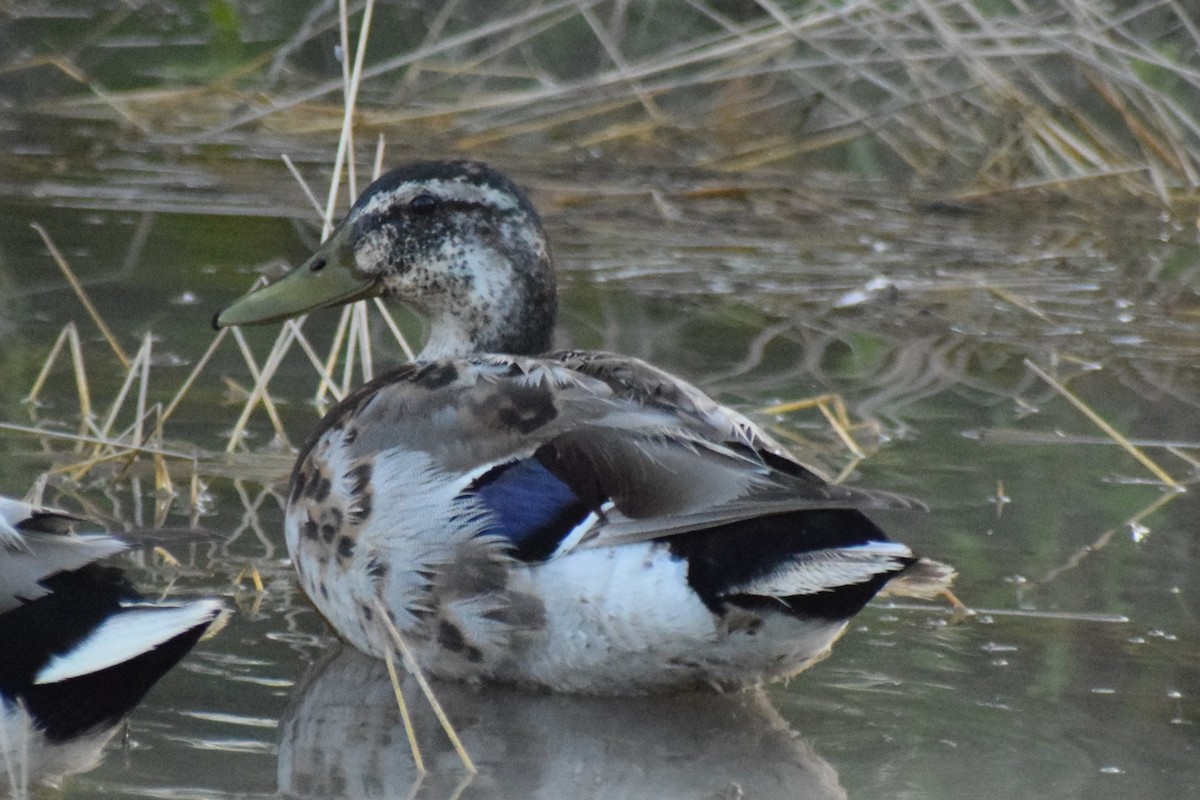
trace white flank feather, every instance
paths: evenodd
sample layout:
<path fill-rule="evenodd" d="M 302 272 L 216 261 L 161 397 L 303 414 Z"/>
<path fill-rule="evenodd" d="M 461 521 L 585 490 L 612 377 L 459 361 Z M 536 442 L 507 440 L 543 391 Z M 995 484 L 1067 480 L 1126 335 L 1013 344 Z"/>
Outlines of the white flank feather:
<path fill-rule="evenodd" d="M 225 607 L 217 600 L 201 600 L 183 605 L 131 604 L 104 621 L 86 638 L 70 651 L 56 656 L 39 672 L 34 683 L 38 685 L 54 683 L 89 674 L 123 663 L 145 653 L 198 626 L 212 622 Z"/>

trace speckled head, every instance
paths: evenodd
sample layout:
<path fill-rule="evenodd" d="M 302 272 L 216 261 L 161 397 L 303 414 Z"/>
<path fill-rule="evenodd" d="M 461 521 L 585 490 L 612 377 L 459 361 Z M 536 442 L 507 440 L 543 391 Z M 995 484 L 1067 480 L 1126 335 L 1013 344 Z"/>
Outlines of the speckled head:
<path fill-rule="evenodd" d="M 505 176 L 485 164 L 469 161 L 419 162 L 392 170 L 369 185 L 328 240 L 303 265 L 273 285 L 247 296 L 217 315 L 217 326 L 273 321 L 316 308 L 383 294 L 405 301 L 429 315 L 429 338 L 422 355 L 428 357 L 484 352 L 534 355 L 549 348 L 556 312 L 555 278 L 540 218 L 525 194 Z"/>

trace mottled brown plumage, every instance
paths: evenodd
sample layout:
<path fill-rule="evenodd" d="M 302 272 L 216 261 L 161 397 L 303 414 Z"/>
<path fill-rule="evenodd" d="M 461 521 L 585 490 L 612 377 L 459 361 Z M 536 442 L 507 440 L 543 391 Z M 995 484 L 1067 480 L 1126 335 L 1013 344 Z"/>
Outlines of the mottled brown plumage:
<path fill-rule="evenodd" d="M 331 410 L 300 454 L 293 478 L 284 531 L 302 584 L 336 629 L 359 649 L 378 654 L 392 647 L 372 609 L 381 600 L 427 670 L 442 677 L 500 681 L 572 691 L 630 693 L 708 686 L 735 687 L 790 676 L 824 656 L 847 622 L 880 588 L 918 561 L 906 546 L 890 541 L 861 511 L 867 508 L 919 508 L 916 502 L 887 493 L 830 484 L 741 414 L 719 404 L 688 383 L 642 361 L 608 353 L 574 351 L 537 355 L 548 346 L 553 323 L 553 273 L 541 224 L 529 200 L 501 174 L 475 162 L 431 162 L 397 169 L 369 187 L 327 243 L 293 274 L 217 315 L 219 325 L 265 320 L 373 293 L 410 302 L 430 317 L 430 339 L 418 360 L 366 384 Z"/>

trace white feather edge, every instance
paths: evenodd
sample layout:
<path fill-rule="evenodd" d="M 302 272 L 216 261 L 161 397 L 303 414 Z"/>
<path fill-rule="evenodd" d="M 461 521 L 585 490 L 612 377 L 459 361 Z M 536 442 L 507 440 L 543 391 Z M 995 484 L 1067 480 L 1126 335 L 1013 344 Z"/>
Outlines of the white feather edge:
<path fill-rule="evenodd" d="M 149 651 L 194 628 L 212 623 L 224 609 L 224 604 L 215 600 L 200 600 L 181 605 L 147 604 L 130 604 L 104 621 L 87 637 L 69 651 L 55 656 L 38 672 L 34 684 L 39 685 L 54 683 L 89 674 L 123 663 Z"/>
<path fill-rule="evenodd" d="M 726 588 L 727 594 L 748 594 L 772 597 L 780 597 L 813 594 L 865 582 L 879 575 L 899 571 L 907 558 L 912 558 L 912 550 L 898 542 L 871 541 L 860 545 L 811 551 L 797 555 L 768 574 L 742 585 Z"/>

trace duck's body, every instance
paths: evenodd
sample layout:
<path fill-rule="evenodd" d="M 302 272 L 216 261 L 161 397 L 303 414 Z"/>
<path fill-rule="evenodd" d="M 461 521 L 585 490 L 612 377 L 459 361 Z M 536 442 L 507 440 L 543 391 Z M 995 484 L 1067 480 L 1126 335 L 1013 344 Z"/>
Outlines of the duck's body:
<path fill-rule="evenodd" d="M 305 589 L 345 638 L 361 649 L 380 655 L 389 641 L 373 617 L 376 597 L 392 612 L 399 629 L 413 641 L 426 669 L 441 677 L 491 679 L 574 691 L 623 693 L 702 685 L 735 686 L 793 674 L 824 653 L 850 617 L 890 577 L 912 562 L 908 549 L 887 539 L 853 504 L 899 505 L 900 499 L 827 485 L 795 463 L 746 419 L 708 400 L 694 388 L 635 360 L 600 354 L 561 353 L 539 358 L 484 356 L 409 364 L 360 388 L 328 414 L 293 474 L 285 527 L 288 545 Z"/>
<path fill-rule="evenodd" d="M 710 686 L 735 687 L 791 676 L 825 655 L 847 622 L 882 586 L 918 561 L 906 546 L 889 540 L 859 509 L 917 505 L 894 495 L 829 485 L 751 422 L 678 378 L 638 360 L 605 353 L 564 352 L 531 357 L 547 348 L 553 321 L 553 274 L 536 210 L 507 179 L 482 164 L 455 162 L 418 164 L 391 172 L 368 189 L 330 240 L 297 272 L 220 313 L 217 324 L 261 321 L 380 292 L 414 301 L 432 318 L 429 343 L 419 359 L 360 388 L 331 411 L 301 453 L 292 477 L 284 533 L 303 587 L 340 634 L 361 650 L 380 655 L 392 647 L 377 614 L 384 607 L 428 671 L 440 677 L 498 681 L 568 691 L 620 694 Z"/>
<path fill-rule="evenodd" d="M 142 600 L 118 569 L 98 564 L 99 560 L 128 549 L 128 543 L 100 532 L 74 534 L 73 529 L 87 523 L 75 516 L 0 497 L 0 727 L 0 752 L 6 747 L 30 746 L 30 736 L 49 743 L 61 743 L 86 733 L 105 733 L 136 705 L 153 684 L 189 651 L 223 610 L 219 601 L 203 600 L 175 603 Z"/>

